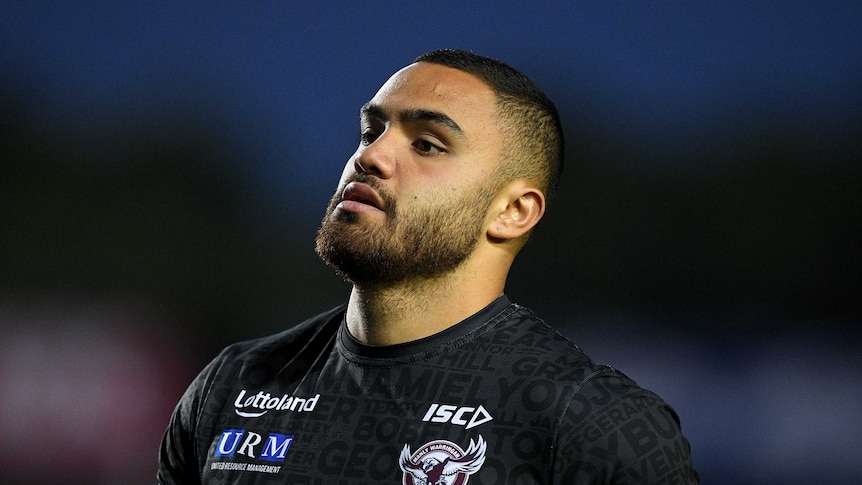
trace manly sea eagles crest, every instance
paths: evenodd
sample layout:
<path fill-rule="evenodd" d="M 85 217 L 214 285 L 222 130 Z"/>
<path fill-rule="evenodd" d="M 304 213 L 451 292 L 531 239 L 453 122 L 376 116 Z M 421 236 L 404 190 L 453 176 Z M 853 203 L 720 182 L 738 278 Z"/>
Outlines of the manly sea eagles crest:
<path fill-rule="evenodd" d="M 399 464 L 404 473 L 403 478 L 403 485 L 463 485 L 467 483 L 468 476 L 478 471 L 485 461 L 486 443 L 480 434 L 476 443 L 472 439 L 466 452 L 457 445 L 448 441 L 438 440 L 427 443 L 411 454 L 409 445 L 404 446 L 399 459 Z"/>

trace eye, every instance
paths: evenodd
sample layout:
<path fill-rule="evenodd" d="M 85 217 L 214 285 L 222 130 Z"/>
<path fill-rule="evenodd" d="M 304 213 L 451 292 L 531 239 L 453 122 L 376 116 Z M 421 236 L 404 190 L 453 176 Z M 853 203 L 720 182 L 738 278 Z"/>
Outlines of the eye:
<path fill-rule="evenodd" d="M 414 147 L 420 154 L 427 155 L 435 155 L 440 154 L 445 152 L 444 149 L 426 139 L 419 139 L 414 143 Z"/>
<path fill-rule="evenodd" d="M 369 128 L 367 128 L 361 132 L 359 138 L 359 143 L 364 146 L 367 146 L 374 142 L 377 139 L 378 135 L 375 131 Z"/>

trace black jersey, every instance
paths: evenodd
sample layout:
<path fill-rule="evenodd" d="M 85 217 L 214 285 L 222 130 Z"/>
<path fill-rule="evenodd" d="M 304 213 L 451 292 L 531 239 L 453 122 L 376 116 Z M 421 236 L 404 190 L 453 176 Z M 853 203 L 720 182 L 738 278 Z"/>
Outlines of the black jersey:
<path fill-rule="evenodd" d="M 383 347 L 366 346 L 353 339 L 345 327 L 343 305 L 276 335 L 229 346 L 200 373 L 177 405 L 161 445 L 158 481 L 163 484 L 387 484 L 418 485 L 650 483 L 686 484 L 699 482 L 691 461 L 689 442 L 681 434 L 678 417 L 666 403 L 613 368 L 594 364 L 579 348 L 522 307 L 502 297 L 477 314 L 444 331 L 418 341 Z"/>

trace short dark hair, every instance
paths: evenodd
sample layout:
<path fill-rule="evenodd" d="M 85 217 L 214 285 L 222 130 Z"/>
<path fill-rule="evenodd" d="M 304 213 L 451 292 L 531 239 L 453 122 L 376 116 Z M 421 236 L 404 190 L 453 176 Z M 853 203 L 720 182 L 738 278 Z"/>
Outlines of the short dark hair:
<path fill-rule="evenodd" d="M 555 194 L 564 165 L 564 139 L 559 115 L 553 103 L 536 84 L 525 75 L 512 67 L 498 60 L 457 49 L 445 49 L 428 52 L 418 57 L 413 61 L 438 64 L 460 70 L 476 77 L 488 85 L 495 94 L 503 131 L 510 136 L 504 137 L 504 152 L 511 162 L 503 164 L 503 183 L 515 178 L 524 177 L 538 184 L 549 201 Z"/>

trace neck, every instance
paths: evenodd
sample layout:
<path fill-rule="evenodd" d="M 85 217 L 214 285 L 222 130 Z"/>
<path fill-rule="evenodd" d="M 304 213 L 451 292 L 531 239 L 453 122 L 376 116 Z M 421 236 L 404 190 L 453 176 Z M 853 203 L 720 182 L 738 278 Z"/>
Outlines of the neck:
<path fill-rule="evenodd" d="M 505 273 L 501 278 L 469 271 L 469 268 L 461 268 L 453 273 L 437 279 L 404 282 L 391 285 L 365 284 L 355 284 L 350 297 L 346 317 L 348 329 L 357 340 L 370 345 L 391 345 L 420 339 L 442 331 L 474 314 L 503 294 L 505 279 Z"/>

